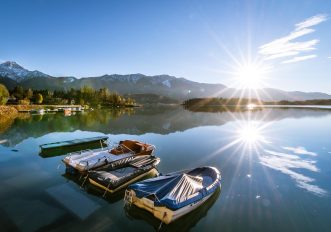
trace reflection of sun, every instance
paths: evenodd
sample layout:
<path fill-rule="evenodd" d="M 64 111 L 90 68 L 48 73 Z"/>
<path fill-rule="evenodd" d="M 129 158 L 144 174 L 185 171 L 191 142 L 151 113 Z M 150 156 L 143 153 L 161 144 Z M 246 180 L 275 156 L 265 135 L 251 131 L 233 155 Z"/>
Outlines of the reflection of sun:
<path fill-rule="evenodd" d="M 245 149 L 252 149 L 257 150 L 262 147 L 263 147 L 263 144 L 268 144 L 270 143 L 266 137 L 265 136 L 265 130 L 267 126 L 268 128 L 269 123 L 262 123 L 258 121 L 246 121 L 242 123 L 241 123 L 239 127 L 237 129 L 237 142 Z"/>
<path fill-rule="evenodd" d="M 263 141 L 264 140 L 259 129 L 256 125 L 252 124 L 244 125 L 244 126 L 238 130 L 238 136 L 240 141 L 247 144 L 252 144 Z"/>
<path fill-rule="evenodd" d="M 272 145 L 269 139 L 271 138 L 267 137 L 266 130 L 273 122 L 264 122 L 259 120 L 253 119 L 240 120 L 239 118 L 236 118 L 236 121 L 229 131 L 229 135 L 230 141 L 228 143 L 216 150 L 211 154 L 212 156 L 220 153 L 232 147 L 235 147 L 234 153 L 241 151 L 246 154 L 247 152 L 251 153 L 253 151 L 257 152 L 267 145 L 268 146 Z"/>

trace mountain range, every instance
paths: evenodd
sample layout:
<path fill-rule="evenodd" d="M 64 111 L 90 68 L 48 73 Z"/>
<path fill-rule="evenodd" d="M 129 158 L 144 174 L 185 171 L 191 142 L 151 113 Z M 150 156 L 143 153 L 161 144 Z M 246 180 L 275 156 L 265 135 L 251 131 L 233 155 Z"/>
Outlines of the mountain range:
<path fill-rule="evenodd" d="M 155 94 L 179 100 L 200 97 L 221 97 L 225 98 L 234 97 L 249 97 L 249 93 L 252 98 L 259 98 L 265 101 L 294 100 L 330 99 L 331 95 L 325 93 L 317 92 L 286 91 L 270 88 L 259 89 L 250 93 L 240 90 L 228 87 L 222 84 L 212 84 L 195 82 L 184 78 L 179 78 L 168 75 L 160 75 L 150 76 L 139 74 L 117 75 L 119 74 L 106 75 L 95 77 L 85 77 L 81 78 L 71 77 L 56 77 L 37 71 L 30 71 L 12 61 L 8 61 L 0 64 L 0 83 L 4 84 L 9 89 L 13 89 L 17 84 L 26 88 L 39 89 L 62 90 L 73 88 L 80 88 L 87 85 L 97 89 L 105 87 L 112 91 L 115 91 L 121 94 L 130 94 L 134 95 L 141 94 Z"/>

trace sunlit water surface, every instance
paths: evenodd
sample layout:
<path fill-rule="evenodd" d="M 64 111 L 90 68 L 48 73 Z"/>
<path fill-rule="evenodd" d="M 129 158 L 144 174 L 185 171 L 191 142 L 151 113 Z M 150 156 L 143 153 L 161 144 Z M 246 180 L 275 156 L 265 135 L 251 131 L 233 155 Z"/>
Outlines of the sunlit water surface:
<path fill-rule="evenodd" d="M 273 108 L 239 112 L 192 112 L 179 107 L 144 107 L 146 108 L 116 111 L 104 110 L 82 113 L 66 117 L 61 114 L 28 116 L 24 114 L 14 121 L 0 127 L 0 219 L 1 231 L 152 231 L 156 229 L 175 231 L 187 230 L 198 231 L 329 231 L 331 227 L 331 109 L 283 109 Z M 162 159 L 158 169 L 163 173 L 206 165 L 216 166 L 222 173 L 222 191 L 203 208 L 172 226 L 161 225 L 146 213 L 139 211 L 128 212 L 123 209 L 124 203 L 121 196 L 105 199 L 99 194 L 80 187 L 80 181 L 64 176 L 65 170 L 61 162 L 62 156 L 43 158 L 39 155 L 39 145 L 46 143 L 107 134 L 114 143 L 124 139 L 135 139 L 154 144 L 157 148 L 156 155 Z"/>

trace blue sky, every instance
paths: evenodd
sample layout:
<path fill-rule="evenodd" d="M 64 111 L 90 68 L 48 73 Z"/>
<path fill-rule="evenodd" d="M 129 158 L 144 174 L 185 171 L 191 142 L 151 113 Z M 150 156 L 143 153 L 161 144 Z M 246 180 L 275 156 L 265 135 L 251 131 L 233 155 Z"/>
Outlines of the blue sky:
<path fill-rule="evenodd" d="M 232 87 L 234 80 L 233 75 L 238 71 L 238 67 L 245 63 L 256 63 L 272 68 L 265 75 L 264 86 L 289 90 L 320 91 L 331 93 L 331 52 L 331 2 L 315 0 L 307 1 L 270 0 L 262 1 L 208 1 L 154 1 L 66 0 L 0 0 L 0 25 L 1 29 L 0 42 L 0 61 L 12 60 L 31 70 L 36 69 L 55 76 L 70 76 L 83 77 L 117 73 L 119 74 L 142 73 L 147 75 L 168 74 L 200 82 L 223 83 Z M 299 26 L 307 19 L 306 24 Z M 268 49 L 263 49 L 264 44 Z"/>

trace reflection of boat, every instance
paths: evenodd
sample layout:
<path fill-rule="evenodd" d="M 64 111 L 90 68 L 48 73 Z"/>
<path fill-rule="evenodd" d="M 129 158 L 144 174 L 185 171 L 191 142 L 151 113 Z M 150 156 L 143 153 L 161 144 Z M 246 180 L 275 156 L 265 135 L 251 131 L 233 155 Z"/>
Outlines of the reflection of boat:
<path fill-rule="evenodd" d="M 221 185 L 220 181 L 221 177 L 219 172 L 216 168 L 210 167 L 200 167 L 194 169 L 172 173 L 143 181 L 130 185 L 127 190 L 125 196 L 125 202 L 128 204 L 133 204 L 150 212 L 158 219 L 167 224 L 172 222 L 195 209 L 205 202 Z"/>
<path fill-rule="evenodd" d="M 81 112 L 82 111 L 82 107 L 80 106 L 76 107 L 72 107 L 71 110 L 71 111 L 76 112 Z"/>
<path fill-rule="evenodd" d="M 187 214 L 170 224 L 160 227 L 161 221 L 153 216 L 154 215 L 145 210 L 134 205 L 128 206 L 130 207 L 125 207 L 126 214 L 130 219 L 143 220 L 152 226 L 155 230 L 160 231 L 178 231 L 178 228 L 180 228 L 180 231 L 188 231 L 198 223 L 201 219 L 207 215 L 208 211 L 217 200 L 221 192 L 219 188 L 217 189 L 207 201 L 194 210 Z"/>
<path fill-rule="evenodd" d="M 40 149 L 41 149 L 40 155 L 44 157 L 49 157 L 66 153 L 80 150 L 88 148 L 98 148 L 104 146 L 102 145 L 106 145 L 106 141 L 108 140 L 108 136 L 97 136 L 99 137 L 94 137 L 81 139 L 77 139 L 73 140 L 58 142 L 51 143 L 40 145 Z"/>
<path fill-rule="evenodd" d="M 160 159 L 153 156 L 147 155 L 142 156 L 134 156 L 134 158 L 114 167 L 115 166 L 111 163 L 105 166 L 94 171 L 90 171 L 88 174 L 89 182 L 93 185 L 106 191 L 112 193 L 116 192 L 122 189 L 128 185 L 137 181 L 141 179 L 146 176 L 156 176 L 158 173 L 155 168 L 160 161 Z"/>
<path fill-rule="evenodd" d="M 86 182 L 85 178 L 83 178 L 80 176 L 76 175 L 72 175 L 69 173 L 66 172 L 61 175 L 68 181 L 71 181 L 79 186 L 81 186 L 88 194 L 99 197 L 100 195 L 100 188 L 97 188 L 90 184 L 85 184 Z M 124 192 L 125 194 L 125 189 L 122 189 L 122 190 L 115 192 L 116 193 L 105 195 L 103 198 L 108 201 L 106 202 L 112 203 L 119 202 L 117 201 L 123 200 Z M 155 176 L 150 176 L 153 177 Z"/>
<path fill-rule="evenodd" d="M 33 109 L 35 110 L 31 110 L 30 113 L 33 114 L 37 114 L 41 115 L 45 114 L 45 110 L 43 109 Z"/>
<path fill-rule="evenodd" d="M 64 109 L 64 115 L 67 116 L 71 116 L 72 112 L 72 110 L 70 109 Z"/>
<path fill-rule="evenodd" d="M 118 146 L 110 150 L 89 150 L 73 153 L 63 159 L 63 161 L 66 165 L 69 171 L 74 171 L 76 170 L 83 173 L 88 171 L 105 165 L 111 163 L 115 166 L 115 165 L 119 165 L 127 162 L 135 156 L 142 155 L 151 155 L 155 148 L 153 145 L 147 144 L 132 140 L 125 140 L 120 142 Z"/>

